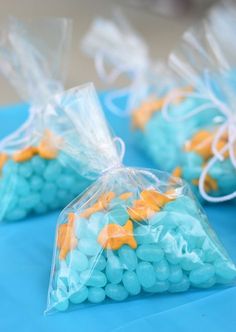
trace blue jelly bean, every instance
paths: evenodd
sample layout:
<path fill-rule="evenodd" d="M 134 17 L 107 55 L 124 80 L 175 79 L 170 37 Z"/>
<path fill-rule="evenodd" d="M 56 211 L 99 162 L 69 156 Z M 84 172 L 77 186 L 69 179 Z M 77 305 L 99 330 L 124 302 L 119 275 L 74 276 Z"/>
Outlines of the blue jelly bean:
<path fill-rule="evenodd" d="M 19 166 L 18 173 L 21 177 L 22 176 L 27 179 L 30 178 L 33 172 L 32 166 L 30 161 L 22 163 Z"/>
<path fill-rule="evenodd" d="M 161 261 L 164 255 L 164 253 L 162 249 L 156 244 L 143 244 L 138 247 L 136 251 L 137 257 L 143 260 L 153 262 L 157 262 Z"/>
<path fill-rule="evenodd" d="M 7 221 L 8 220 L 11 221 L 15 221 L 20 220 L 25 218 L 27 214 L 27 211 L 25 209 L 19 208 L 15 208 L 15 209 L 8 212 L 5 217 Z"/>
<path fill-rule="evenodd" d="M 60 201 L 62 205 L 66 205 L 69 204 L 70 200 L 69 202 L 69 194 L 66 190 L 60 189 L 58 191 L 57 189 L 56 195 L 56 199 L 60 200 Z"/>
<path fill-rule="evenodd" d="M 83 253 L 89 256 L 94 256 L 99 255 L 102 249 L 100 245 L 92 238 L 82 238 L 79 242 L 79 250 Z"/>
<path fill-rule="evenodd" d="M 118 207 L 114 207 L 107 215 L 108 223 L 117 224 L 124 226 L 127 222 L 129 218 L 129 216 L 125 208 L 121 206 L 116 206 Z"/>
<path fill-rule="evenodd" d="M 219 259 L 214 263 L 216 275 L 219 277 L 221 277 L 227 280 L 232 281 L 235 279 L 236 279 L 236 270 L 235 266 L 231 263 L 224 260 L 221 260 Z"/>
<path fill-rule="evenodd" d="M 106 296 L 105 291 L 103 288 L 99 287 L 90 287 L 88 293 L 88 301 L 92 303 L 100 303 L 104 301 Z"/>
<path fill-rule="evenodd" d="M 160 281 L 163 281 L 168 279 L 170 275 L 170 268 L 168 262 L 164 259 L 163 259 L 159 262 L 154 264 L 154 269 L 156 274 L 156 278 Z"/>
<path fill-rule="evenodd" d="M 90 259 L 89 263 L 89 267 L 92 269 L 94 269 L 94 268 L 100 271 L 103 271 L 105 269 L 107 261 L 106 260 L 104 256 L 102 255 L 97 255 L 99 256 L 95 256 Z"/>
<path fill-rule="evenodd" d="M 168 290 L 169 286 L 169 282 L 166 280 L 162 280 L 164 281 L 157 280 L 153 286 L 146 288 L 144 288 L 144 291 L 151 293 L 162 293 Z"/>
<path fill-rule="evenodd" d="M 81 272 L 80 276 L 80 280 L 81 284 L 89 286 L 98 287 L 103 287 L 106 285 L 107 281 L 107 279 L 104 273 L 96 269 L 92 270 L 89 269 L 82 272 Z"/>
<path fill-rule="evenodd" d="M 31 187 L 32 191 L 36 191 L 36 192 L 41 190 L 43 186 L 44 182 L 42 178 L 41 177 L 37 175 L 33 175 L 30 180 L 30 189 Z"/>
<path fill-rule="evenodd" d="M 42 203 L 38 203 L 35 207 L 34 205 L 33 211 L 37 214 L 42 214 L 47 212 L 47 210 L 48 210 L 46 205 L 41 202 Z"/>
<path fill-rule="evenodd" d="M 194 284 L 192 285 L 198 288 L 200 288 L 207 289 L 213 287 L 216 283 L 217 281 L 215 276 L 214 276 L 210 278 L 206 281 L 206 282 L 198 284 Z"/>
<path fill-rule="evenodd" d="M 36 174 L 42 175 L 47 164 L 47 162 L 45 160 L 38 156 L 36 156 L 31 159 L 31 164 L 33 169 Z"/>
<path fill-rule="evenodd" d="M 113 300 L 118 301 L 123 301 L 128 297 L 128 293 L 126 289 L 122 285 L 118 284 L 107 284 L 105 288 L 105 292 L 107 296 L 108 297 Z"/>
<path fill-rule="evenodd" d="M 137 271 L 137 276 L 139 281 L 142 286 L 147 288 L 152 286 L 154 285 L 156 280 L 155 273 L 154 269 L 152 264 L 148 262 L 140 262 L 137 266 L 136 273 Z"/>
<path fill-rule="evenodd" d="M 32 209 L 35 205 L 36 207 L 39 202 L 40 202 L 40 195 L 37 193 L 30 193 L 32 194 L 20 198 L 18 203 L 20 207 L 21 207 L 28 210 Z"/>
<path fill-rule="evenodd" d="M 55 200 L 56 194 L 56 188 L 55 184 L 48 182 L 44 184 L 41 194 L 41 199 L 43 203 L 48 204 L 49 204 Z"/>
<path fill-rule="evenodd" d="M 123 245 L 119 250 L 118 253 L 122 267 L 125 269 L 131 270 L 135 270 L 137 265 L 138 261 L 135 251 L 127 245 Z"/>
<path fill-rule="evenodd" d="M 96 212 L 98 213 L 95 213 L 91 216 L 87 225 L 88 236 L 93 236 L 97 237 L 100 232 L 105 225 L 106 221 L 105 216 L 105 214 L 101 212 Z"/>
<path fill-rule="evenodd" d="M 207 282 L 207 280 L 213 277 L 215 273 L 215 268 L 213 265 L 209 264 L 205 263 L 207 264 L 204 264 L 200 267 L 191 271 L 189 275 L 189 280 L 194 284 L 200 284 L 206 282 Z"/>
<path fill-rule="evenodd" d="M 59 289 L 52 291 L 51 296 L 52 307 L 57 310 L 60 311 L 64 311 L 68 309 L 69 303 L 68 299 L 66 298 L 67 296 L 65 292 L 62 290 Z"/>
<path fill-rule="evenodd" d="M 53 181 L 57 180 L 58 181 L 59 179 L 62 168 L 62 167 L 58 161 L 56 160 L 50 160 L 44 171 L 43 175 L 45 179 L 45 180 L 49 181 Z"/>
<path fill-rule="evenodd" d="M 141 287 L 139 281 L 135 272 L 131 271 L 125 271 L 122 279 L 123 283 L 123 284 L 127 291 L 132 295 L 136 295 L 140 293 L 141 289 Z"/>
<path fill-rule="evenodd" d="M 78 304 L 82 303 L 87 299 L 88 295 L 88 288 L 85 286 L 81 286 L 81 284 L 78 288 L 77 292 L 76 290 L 71 296 L 70 294 L 70 302 L 74 304 Z"/>
<path fill-rule="evenodd" d="M 213 246 L 209 239 L 206 239 L 203 244 L 202 247 L 202 249 L 204 253 L 204 262 L 207 263 L 212 263 L 217 260 L 220 256 L 219 252 L 218 251 L 214 245 Z"/>
<path fill-rule="evenodd" d="M 80 218 L 76 220 L 75 227 L 75 232 L 76 236 L 78 239 L 82 239 L 82 238 L 86 237 L 87 229 L 88 220 L 84 218 Z"/>
<path fill-rule="evenodd" d="M 173 265 L 178 265 L 176 264 L 180 263 L 181 259 L 181 256 L 177 253 L 179 252 L 176 252 L 172 253 L 166 253 L 165 256 L 168 262 Z"/>
<path fill-rule="evenodd" d="M 76 185 L 74 181 L 74 177 L 69 175 L 62 174 L 59 178 L 58 177 L 57 184 L 58 188 L 66 190 L 71 188 L 71 187 Z"/>
<path fill-rule="evenodd" d="M 16 189 L 17 193 L 21 196 L 25 196 L 30 194 L 30 187 L 29 182 L 25 179 L 21 177 L 18 177 L 16 183 Z"/>
<path fill-rule="evenodd" d="M 106 274 L 108 281 L 110 281 L 112 283 L 117 284 L 121 282 L 123 274 L 123 270 L 120 262 L 118 257 L 114 256 L 112 256 L 108 258 L 106 266 Z"/>
<path fill-rule="evenodd" d="M 87 256 L 79 251 L 80 250 L 73 250 L 67 255 L 66 259 L 67 265 L 74 269 L 75 271 L 79 271 L 80 272 L 85 270 L 88 268 L 89 262 Z"/>
<path fill-rule="evenodd" d="M 183 214 L 188 214 L 192 216 L 198 217 L 201 212 L 200 211 L 197 204 L 195 202 L 192 198 L 185 196 L 183 196 L 167 203 L 164 207 L 164 211 L 168 211 L 170 212 Z"/>
<path fill-rule="evenodd" d="M 170 274 L 168 280 L 172 283 L 176 283 L 180 282 L 183 277 L 183 272 L 181 268 L 177 265 L 170 265 Z"/>
<path fill-rule="evenodd" d="M 169 286 L 169 287 L 168 291 L 173 293 L 178 292 L 183 292 L 188 290 L 190 286 L 190 283 L 188 278 L 186 277 L 188 276 L 183 275 L 180 281 L 171 283 Z"/>
<path fill-rule="evenodd" d="M 189 252 L 184 255 L 183 256 L 181 260 L 181 268 L 186 271 L 190 271 L 196 268 L 201 266 L 203 262 L 202 260 L 203 256 L 203 252 L 199 249 L 195 249 L 190 252 Z"/>
<path fill-rule="evenodd" d="M 150 226 L 137 226 L 135 230 L 135 238 L 138 244 L 146 244 L 155 242 L 154 239 L 152 232 L 150 228 Z"/>

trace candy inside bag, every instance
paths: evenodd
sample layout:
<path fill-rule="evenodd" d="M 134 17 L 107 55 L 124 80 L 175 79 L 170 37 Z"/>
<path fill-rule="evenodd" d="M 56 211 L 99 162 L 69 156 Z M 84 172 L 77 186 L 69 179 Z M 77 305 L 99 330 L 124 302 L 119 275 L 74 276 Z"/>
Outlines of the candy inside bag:
<path fill-rule="evenodd" d="M 68 121 L 75 112 L 96 114 L 96 139 L 101 143 L 96 146 L 101 149 L 86 157 L 90 171 L 100 173 L 100 177 L 83 193 L 66 207 L 60 214 L 57 226 L 55 247 L 48 296 L 47 313 L 62 311 L 89 304 L 96 304 L 111 301 L 122 301 L 134 297 L 166 292 L 173 293 L 186 291 L 191 288 L 206 289 L 218 284 L 232 284 L 236 277 L 236 268 L 208 223 L 207 218 L 187 185 L 181 180 L 163 172 L 153 170 L 123 167 L 121 158 L 125 150 L 119 151 L 107 127 L 92 85 L 88 85 L 70 91 L 57 97 L 56 102 L 59 108 L 64 108 L 69 116 Z M 79 142 L 82 128 L 86 132 L 84 144 L 94 137 L 93 124 L 85 123 L 75 128 Z M 82 152 L 73 144 L 74 140 L 69 135 L 65 147 L 70 147 L 74 158 Z M 83 144 L 79 144 L 80 150 Z"/>
<path fill-rule="evenodd" d="M 133 80 L 129 88 L 123 90 L 129 94 L 128 112 L 117 111 L 115 100 L 119 100 L 121 96 L 120 90 L 109 93 L 105 101 L 107 108 L 120 115 L 130 114 L 134 140 L 137 144 L 156 164 L 160 168 L 168 171 L 189 181 L 193 189 L 200 199 L 215 202 L 235 198 L 232 194 L 236 189 L 235 174 L 235 162 L 228 158 L 229 151 L 224 153 L 226 160 L 222 160 L 217 151 L 225 147 L 228 141 L 228 136 L 226 132 L 218 140 L 217 133 L 226 118 L 221 106 L 217 99 L 220 95 L 225 94 L 228 84 L 227 80 L 231 79 L 231 85 L 235 86 L 234 69 L 234 48 L 229 41 L 233 39 L 234 27 L 236 23 L 235 7 L 231 4 L 222 4 L 212 9 L 204 22 L 200 24 L 194 29 L 189 29 L 183 36 L 184 41 L 180 46 L 183 58 L 179 58 L 179 53 L 173 51 L 170 61 L 172 65 L 168 67 L 164 64 L 155 67 L 147 56 L 143 57 L 143 63 L 150 64 L 146 66 L 136 66 L 137 75 L 133 74 Z M 111 40 L 116 46 L 111 49 L 116 49 L 116 57 L 107 51 L 105 46 L 96 47 L 92 37 L 98 35 L 103 42 L 99 45 L 108 45 L 106 34 L 102 29 L 98 29 L 95 22 L 85 39 L 88 52 L 93 53 L 96 60 L 96 54 L 104 53 L 103 60 L 108 62 L 115 59 L 116 68 L 122 67 L 122 60 L 118 58 L 119 49 L 123 57 L 122 48 L 115 38 Z M 217 155 L 217 162 L 206 172 L 206 165 Z M 220 82 L 216 72 L 221 76 L 222 69 L 227 69 L 228 74 Z M 132 69 L 132 56 L 127 56 L 126 60 Z M 209 80 L 208 68 L 213 72 Z M 230 116 L 231 125 L 236 121 Z M 137 44 L 141 50 L 144 43 Z M 129 48 L 124 40 L 123 47 Z M 124 69 L 121 73 L 128 74 Z M 144 68 L 150 68 L 146 72 Z M 110 22 L 111 26 L 116 23 Z M 122 36 L 121 27 L 119 32 Z M 103 79 L 105 75 L 100 75 Z M 141 55 L 145 53 L 141 51 Z M 98 73 L 102 72 L 98 69 Z"/>
<path fill-rule="evenodd" d="M 0 68 L 3 74 L 15 88 L 21 97 L 30 103 L 29 116 L 26 122 L 19 128 L 0 142 L 0 220 L 8 221 L 19 220 L 33 214 L 40 214 L 63 207 L 67 204 L 91 183 L 91 179 L 86 178 L 71 167 L 71 159 L 66 152 L 61 150 L 64 133 L 62 129 L 56 136 L 47 120 L 48 114 L 45 114 L 45 106 L 49 97 L 55 93 L 62 92 L 67 70 L 69 49 L 72 30 L 72 22 L 64 18 L 46 19 L 24 22 L 11 18 L 1 31 L 0 50 Z M 61 124 L 64 115 L 62 114 L 55 121 Z"/>

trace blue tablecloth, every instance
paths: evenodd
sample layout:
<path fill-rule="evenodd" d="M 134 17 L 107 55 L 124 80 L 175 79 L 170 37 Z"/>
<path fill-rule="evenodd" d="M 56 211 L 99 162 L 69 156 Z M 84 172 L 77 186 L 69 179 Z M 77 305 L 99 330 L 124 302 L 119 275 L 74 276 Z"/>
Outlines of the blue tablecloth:
<path fill-rule="evenodd" d="M 147 332 L 166 331 L 193 332 L 197 331 L 236 332 L 236 287 L 223 289 L 221 288 L 203 291 L 191 291 L 186 293 L 173 295 L 168 294 L 122 303 L 117 303 L 95 306 L 76 311 L 48 316 L 42 315 L 46 305 L 47 293 L 54 241 L 56 223 L 58 212 L 40 217 L 36 217 L 16 223 L 2 224 L 0 228 L 0 332 L 79 332 L 104 332 L 109 331 L 136 332 L 143 331 Z M 233 259 L 236 262 L 236 206 L 229 204 L 208 206 L 205 208 L 211 224 Z M 130 135 L 128 121 L 114 116 L 107 112 L 107 117 L 117 135 L 119 135 L 125 140 L 127 149 L 125 159 L 125 165 L 153 167 L 152 163 L 139 152 L 135 148 Z M 14 105 L 0 108 L 0 138 L 14 130 L 27 116 L 27 105 Z M 102 100 L 105 95 L 101 95 Z"/>

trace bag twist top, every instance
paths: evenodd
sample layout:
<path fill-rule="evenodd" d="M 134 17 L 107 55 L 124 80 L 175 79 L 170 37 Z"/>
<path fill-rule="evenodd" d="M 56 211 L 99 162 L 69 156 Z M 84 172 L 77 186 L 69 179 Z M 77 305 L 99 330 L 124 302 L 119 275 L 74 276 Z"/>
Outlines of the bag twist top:
<path fill-rule="evenodd" d="M 63 143 L 59 142 L 61 150 L 66 152 L 66 154 L 72 157 L 74 161 L 79 161 L 79 165 L 75 166 L 80 168 L 79 170 L 80 174 L 90 177 L 96 177 L 100 174 L 105 172 L 111 168 L 121 166 L 124 153 L 124 144 L 122 140 L 117 137 L 113 138 L 107 126 L 105 118 L 99 104 L 95 90 L 91 82 L 80 87 L 69 90 L 64 94 L 57 94 L 46 107 L 45 117 L 44 122 L 56 133 L 63 132 Z M 116 145 L 117 141 L 121 150 L 119 154 Z M 60 117 L 61 112 L 63 112 L 63 117 Z"/>
<path fill-rule="evenodd" d="M 90 57 L 94 59 L 95 66 L 100 79 L 108 84 L 112 84 L 120 77 L 128 79 L 130 83 L 125 87 L 108 93 L 105 100 L 107 108 L 112 112 L 120 116 L 126 116 L 131 113 L 134 108 L 144 99 L 152 93 L 152 90 L 160 90 L 168 84 L 172 84 L 172 80 L 165 64 L 160 62 L 154 62 L 150 57 L 148 48 L 145 42 L 130 25 L 124 16 L 119 12 L 115 12 L 112 20 L 108 20 L 101 18 L 97 18 L 92 24 L 88 32 L 82 41 L 82 48 Z M 121 109 L 118 105 L 117 101 L 128 96 L 128 100 L 125 109 Z M 157 79 L 161 77 L 162 83 Z M 111 68 L 109 72 L 107 68 Z"/>
<path fill-rule="evenodd" d="M 33 143 L 35 127 L 40 131 L 41 121 L 44 106 L 51 95 L 62 91 L 67 71 L 69 49 L 70 45 L 72 29 L 72 20 L 65 18 L 58 18 L 40 19 L 32 21 L 21 21 L 11 16 L 1 30 L 0 45 L 0 71 L 16 90 L 20 97 L 30 103 L 29 118 L 17 131 L 3 140 L 0 145 L 0 149 L 4 151 L 10 151 L 23 148 L 28 145 Z"/>
<path fill-rule="evenodd" d="M 170 67 L 184 80 L 195 88 L 193 92 L 175 91 L 171 92 L 165 100 L 165 104 L 163 108 L 163 116 L 170 121 L 183 121 L 195 116 L 212 108 L 216 108 L 220 114 L 213 118 L 212 125 L 217 127 L 212 144 L 213 157 L 204 165 L 199 181 L 199 189 L 203 198 L 211 202 L 220 202 L 232 199 L 236 197 L 236 192 L 231 193 L 220 197 L 212 197 L 206 193 L 204 184 L 209 171 L 215 164 L 224 160 L 229 157 L 233 166 L 236 167 L 236 120 L 235 103 L 236 99 L 235 94 L 235 60 L 232 56 L 235 45 L 232 45 L 233 36 L 236 25 L 236 7 L 228 3 L 228 4 L 215 7 L 209 14 L 207 18 L 196 27 L 188 30 L 183 36 L 182 42 L 177 50 L 170 55 L 169 60 Z M 185 115 L 180 117 L 176 116 L 173 118 L 169 113 L 169 107 L 176 99 L 182 97 L 190 97 L 196 100 L 205 100 L 205 103 L 195 107 Z M 219 149 L 219 144 L 222 138 L 227 136 L 227 143 Z M 225 22 L 225 18 L 228 18 L 228 23 Z M 224 41 L 225 34 L 228 36 Z"/>

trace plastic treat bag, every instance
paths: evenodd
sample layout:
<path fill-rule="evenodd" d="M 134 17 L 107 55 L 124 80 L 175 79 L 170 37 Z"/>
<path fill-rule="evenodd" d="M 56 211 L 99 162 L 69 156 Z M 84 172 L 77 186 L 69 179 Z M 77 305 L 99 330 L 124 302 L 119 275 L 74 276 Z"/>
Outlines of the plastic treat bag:
<path fill-rule="evenodd" d="M 110 85 L 116 82 L 116 90 L 110 91 L 106 94 L 105 102 L 108 109 L 115 114 L 125 117 L 131 113 L 133 109 L 137 107 L 144 101 L 149 100 L 153 105 L 156 103 L 157 95 L 161 95 L 165 92 L 167 88 L 173 85 L 173 80 L 170 72 L 165 64 L 161 62 L 154 62 L 150 57 L 148 48 L 145 42 L 130 25 L 121 12 L 115 11 L 112 20 L 101 18 L 96 18 L 81 43 L 82 50 L 93 59 L 98 74 L 102 81 Z M 118 83 L 120 78 L 128 82 L 127 86 L 118 89 Z"/>
<path fill-rule="evenodd" d="M 66 310 L 84 305 L 102 303 L 109 301 L 120 301 L 150 294 L 168 292 L 173 293 L 186 291 L 191 288 L 209 288 L 215 285 L 232 283 L 236 277 L 236 268 L 207 222 L 207 218 L 186 184 L 179 179 L 172 177 L 166 173 L 148 169 L 129 168 L 122 165 L 124 150 L 123 143 L 119 153 L 115 142 L 119 142 L 118 138 L 113 139 L 107 127 L 94 90 L 91 85 L 80 87 L 58 96 L 51 104 L 65 109 L 69 121 L 78 113 L 82 123 L 76 121 L 74 135 L 65 141 L 67 150 L 73 152 L 73 158 L 83 155 L 89 172 L 100 175 L 97 181 L 63 210 L 58 220 L 55 248 L 48 296 L 47 313 Z M 99 142 L 97 148 L 84 155 L 87 148 L 87 143 L 94 139 Z M 96 122 L 86 121 L 87 118 L 95 118 Z M 74 139 L 82 143 L 75 146 Z M 49 108 L 56 109 L 49 104 Z"/>
<path fill-rule="evenodd" d="M 11 18 L 1 31 L 0 50 L 0 69 L 4 75 L 16 89 L 19 94 L 26 100 L 30 102 L 29 116 L 26 122 L 18 129 L 0 142 L 0 220 L 9 221 L 22 219 L 33 213 L 40 214 L 65 206 L 87 186 L 91 181 L 73 169 L 68 154 L 60 150 L 63 140 L 63 130 L 55 135 L 50 125 L 46 120 L 45 106 L 48 99 L 52 94 L 62 92 L 67 63 L 67 59 L 71 35 L 72 22 L 66 18 L 43 19 L 26 23 Z M 63 120 L 63 113 L 54 120 L 59 125 Z"/>

